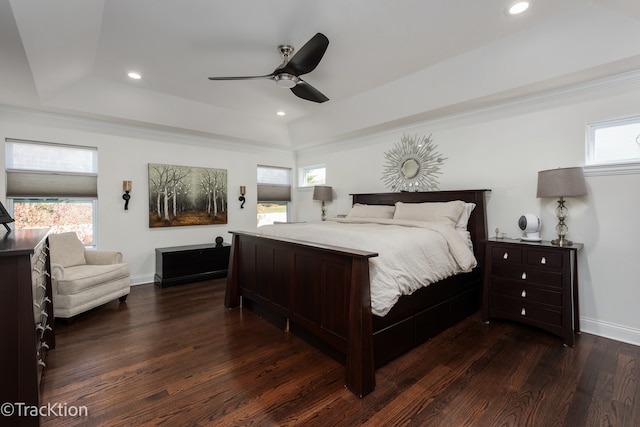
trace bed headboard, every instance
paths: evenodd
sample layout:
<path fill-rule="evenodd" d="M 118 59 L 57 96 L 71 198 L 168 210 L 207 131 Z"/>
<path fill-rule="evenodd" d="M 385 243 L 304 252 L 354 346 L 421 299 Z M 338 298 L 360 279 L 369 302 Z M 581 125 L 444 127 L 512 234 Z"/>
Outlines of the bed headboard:
<path fill-rule="evenodd" d="M 357 203 L 375 205 L 393 205 L 398 201 L 406 203 L 439 202 L 458 200 L 470 203 L 475 203 L 477 207 L 473 210 L 468 223 L 468 227 L 474 247 L 475 256 L 479 264 L 484 262 L 484 245 L 483 241 L 488 238 L 486 215 L 486 208 L 485 193 L 492 190 L 483 189 L 479 190 L 440 191 L 422 192 L 406 192 L 384 193 L 352 194 L 353 200 L 353 204 Z"/>

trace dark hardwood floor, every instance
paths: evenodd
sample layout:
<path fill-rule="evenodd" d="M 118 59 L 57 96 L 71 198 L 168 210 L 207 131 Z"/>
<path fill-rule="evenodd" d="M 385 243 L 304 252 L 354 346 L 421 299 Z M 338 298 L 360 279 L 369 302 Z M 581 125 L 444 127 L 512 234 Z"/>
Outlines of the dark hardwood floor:
<path fill-rule="evenodd" d="M 351 426 L 361 425 L 482 426 L 640 426 L 640 347 L 585 334 L 580 335 L 574 348 L 563 347 L 561 339 L 529 327 L 496 321 L 486 325 L 477 314 L 376 371 L 377 389 L 361 400 L 343 388 L 344 367 L 303 341 L 276 328 L 250 312 L 223 308 L 225 279 L 221 279 L 160 289 L 151 284 L 134 287 L 125 305 L 113 302 L 80 316 L 72 325 L 57 324 L 57 348 L 49 352 L 41 386 L 41 404 L 87 407 L 88 417 L 42 417 L 42 426 L 129 426 L 152 425 L 185 426 L 290 426 L 294 425 Z"/>

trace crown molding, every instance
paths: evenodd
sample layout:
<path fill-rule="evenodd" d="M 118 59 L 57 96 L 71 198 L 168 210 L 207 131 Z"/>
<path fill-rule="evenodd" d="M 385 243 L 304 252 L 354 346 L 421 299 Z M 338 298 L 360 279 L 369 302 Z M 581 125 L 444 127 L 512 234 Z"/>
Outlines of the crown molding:
<path fill-rule="evenodd" d="M 17 107 L 0 104 L 0 118 L 12 115 L 51 122 L 55 126 L 67 126 L 71 125 L 73 129 L 112 134 L 127 137 L 135 137 L 143 139 L 152 139 L 175 143 L 185 143 L 200 146 L 214 147 L 223 150 L 254 153 L 258 150 L 267 153 L 282 153 L 291 154 L 292 150 L 288 147 L 281 147 L 244 139 L 203 133 L 197 131 L 181 130 L 176 128 L 147 125 L 140 123 L 123 123 L 94 118 Z"/>

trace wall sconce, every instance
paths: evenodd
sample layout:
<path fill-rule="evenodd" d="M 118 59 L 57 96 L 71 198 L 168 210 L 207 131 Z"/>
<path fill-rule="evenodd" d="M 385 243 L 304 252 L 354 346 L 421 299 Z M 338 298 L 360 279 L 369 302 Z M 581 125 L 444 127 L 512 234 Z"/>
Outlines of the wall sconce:
<path fill-rule="evenodd" d="M 245 207 L 244 206 L 246 200 L 244 196 L 245 196 L 246 191 L 246 187 L 244 186 L 240 186 L 240 193 L 241 195 L 238 200 L 241 202 L 241 209 Z"/>
<path fill-rule="evenodd" d="M 128 210 L 128 204 L 131 197 L 130 192 L 132 188 L 132 181 L 123 181 L 123 189 L 124 193 L 121 199 L 125 200 L 124 210 Z"/>

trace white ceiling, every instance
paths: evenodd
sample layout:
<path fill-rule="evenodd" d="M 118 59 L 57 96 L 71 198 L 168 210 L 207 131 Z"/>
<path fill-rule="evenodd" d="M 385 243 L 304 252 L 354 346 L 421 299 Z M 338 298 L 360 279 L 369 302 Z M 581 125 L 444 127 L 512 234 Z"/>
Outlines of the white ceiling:
<path fill-rule="evenodd" d="M 503 12 L 510 0 L 245 0 L 238 2 L 211 0 L 0 0 L 0 105 L 55 112 L 235 141 L 298 149 L 453 112 L 538 91 L 640 69 L 640 0 L 535 0 L 528 13 L 510 18 Z M 303 78 L 331 99 L 321 104 L 303 100 L 268 80 L 209 82 L 208 76 L 262 75 L 271 73 L 282 61 L 276 46 L 287 43 L 299 48 L 317 32 L 325 34 L 331 42 L 319 66 Z M 134 69 L 144 76 L 135 82 L 125 74 Z M 275 115 L 279 109 L 288 113 L 282 118 Z"/>

